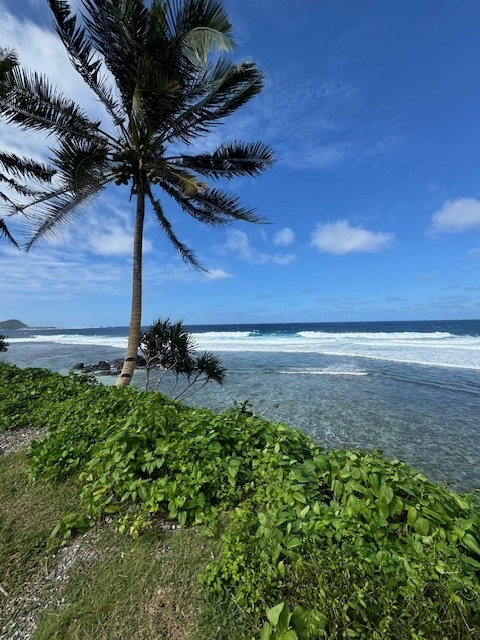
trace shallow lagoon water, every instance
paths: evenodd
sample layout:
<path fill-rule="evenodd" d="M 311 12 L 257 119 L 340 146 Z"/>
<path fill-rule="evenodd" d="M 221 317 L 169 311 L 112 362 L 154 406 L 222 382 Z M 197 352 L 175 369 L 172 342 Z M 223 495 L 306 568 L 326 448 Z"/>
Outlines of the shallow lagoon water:
<path fill-rule="evenodd" d="M 380 448 L 389 456 L 399 458 L 418 468 L 432 479 L 444 481 L 459 491 L 480 488 L 480 321 L 465 321 L 457 323 L 368 323 L 341 325 L 260 325 L 221 327 L 191 327 L 199 347 L 216 352 L 227 369 L 227 379 L 222 387 L 211 384 L 187 401 L 191 404 L 220 410 L 248 400 L 255 412 L 270 420 L 283 422 L 311 434 L 319 445 L 329 448 L 358 447 L 364 449 Z M 38 366 L 65 372 L 77 362 L 89 363 L 121 357 L 126 340 L 126 328 L 8 332 L 11 346 L 4 359 L 20 366 Z M 135 383 L 141 386 L 142 372 L 136 372 Z"/>

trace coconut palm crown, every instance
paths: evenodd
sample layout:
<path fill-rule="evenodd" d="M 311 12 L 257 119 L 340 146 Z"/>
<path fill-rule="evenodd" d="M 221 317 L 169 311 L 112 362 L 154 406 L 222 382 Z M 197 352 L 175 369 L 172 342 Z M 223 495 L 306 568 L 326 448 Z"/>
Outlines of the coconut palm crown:
<path fill-rule="evenodd" d="M 256 176 L 274 162 L 272 149 L 261 142 L 246 143 L 236 141 L 222 145 L 211 153 L 190 154 L 179 151 L 210 131 L 262 90 L 263 75 L 251 61 L 235 65 L 221 53 L 233 51 L 232 27 L 220 0 L 81 0 L 81 15 L 74 15 L 68 2 L 61 0 L 47 0 L 53 15 L 54 25 L 74 67 L 104 106 L 110 118 L 108 125 L 91 119 L 82 107 L 51 86 L 47 78 L 14 65 L 5 75 L 0 96 L 0 118 L 23 129 L 45 131 L 55 142 L 50 151 L 56 179 L 51 188 L 14 207 L 14 211 L 25 214 L 29 220 L 30 234 L 26 247 L 28 251 L 40 238 L 58 233 L 111 183 L 127 186 L 135 205 L 132 306 L 126 358 L 117 385 L 129 384 L 135 368 L 140 335 L 142 292 L 142 247 L 145 212 L 147 202 L 167 238 L 184 261 L 196 268 L 203 269 L 194 252 L 178 238 L 156 192 L 161 190 L 174 200 L 186 214 L 205 224 L 219 226 L 238 220 L 256 223 L 263 221 L 253 210 L 244 207 L 236 196 L 211 186 L 212 181 L 240 176 Z"/>

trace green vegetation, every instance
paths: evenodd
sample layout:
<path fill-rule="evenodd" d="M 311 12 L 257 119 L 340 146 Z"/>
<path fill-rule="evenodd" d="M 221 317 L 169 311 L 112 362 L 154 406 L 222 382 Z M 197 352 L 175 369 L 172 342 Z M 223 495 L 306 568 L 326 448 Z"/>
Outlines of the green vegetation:
<path fill-rule="evenodd" d="M 195 343 L 182 321 L 172 322 L 168 319 L 159 319 L 145 332 L 140 337 L 140 349 L 146 362 L 145 390 L 158 390 L 162 382 L 166 380 L 165 375 L 170 382 L 170 391 L 168 395 L 178 400 L 183 400 L 197 392 L 211 381 L 222 385 L 225 378 L 225 368 L 221 366 L 219 358 L 211 352 L 197 353 Z"/>
<path fill-rule="evenodd" d="M 60 485 L 39 481 L 33 485 L 28 480 L 26 469 L 26 460 L 24 454 L 12 454 L 0 457 L 0 581 L 3 588 L 12 596 L 21 596 L 23 585 L 45 566 L 46 559 L 45 548 L 50 534 L 65 509 L 73 509 L 79 507 L 78 492 L 74 482 L 70 479 Z"/>
<path fill-rule="evenodd" d="M 66 556 L 48 554 L 47 547 L 51 531 L 65 509 L 79 508 L 78 488 L 75 476 L 63 481 L 30 483 L 27 474 L 25 453 L 0 456 L 0 633 L 6 633 L 5 637 L 15 637 L 4 630 L 14 621 L 17 625 L 33 611 L 38 613 L 38 624 L 33 639 L 63 640 L 70 638 L 108 640 L 122 640 L 135 637 L 142 640 L 208 640 L 212 638 L 240 640 L 234 629 L 239 617 L 205 599 L 196 575 L 218 553 L 219 541 L 206 538 L 194 529 L 172 530 L 158 528 L 144 534 L 138 541 L 117 532 L 114 528 L 103 523 L 75 542 L 79 548 L 65 548 Z M 17 606 L 9 613 L 7 603 L 16 598 Z M 219 625 L 225 626 L 225 636 L 216 632 Z M 68 582 L 62 579 L 68 567 Z"/>
<path fill-rule="evenodd" d="M 117 382 L 119 386 L 129 385 L 134 370 L 141 329 L 142 283 L 142 249 L 147 203 L 171 245 L 188 265 L 202 268 L 193 251 L 178 238 L 158 196 L 158 191 L 177 203 L 183 213 L 204 224 L 219 227 L 238 220 L 257 223 L 262 221 L 252 209 L 243 206 L 237 197 L 214 186 L 217 180 L 227 181 L 238 176 L 255 177 L 273 164 L 273 151 L 261 142 L 244 143 L 239 141 L 225 143 L 209 153 L 187 153 L 190 146 L 247 103 L 263 89 L 263 75 L 252 61 L 235 64 L 222 54 L 235 50 L 232 27 L 226 11 L 219 0 L 122 0 L 82 1 L 77 16 L 66 0 L 49 0 L 55 29 L 75 69 L 105 108 L 106 122 L 91 120 L 83 108 L 51 86 L 47 78 L 19 67 L 13 54 L 4 55 L 0 63 L 0 119 L 28 131 L 41 131 L 49 137 L 49 153 L 56 181 L 40 191 L 23 189 L 24 199 L 18 203 L 9 202 L 9 213 L 29 214 L 30 237 L 26 245 L 27 250 L 43 237 L 58 233 L 110 184 L 127 188 L 126 197 L 135 204 L 133 248 L 132 301 L 128 343 L 124 366 Z M 25 160 L 12 163 L 11 172 L 26 168 Z M 13 241 L 4 222 L 0 220 L 0 231 Z"/>
<path fill-rule="evenodd" d="M 20 321 L 16 319 L 10 319 L 12 320 L 8 320 L 0 322 L 0 329 L 4 330 L 8 330 L 27 329 L 28 327 L 27 325 Z"/>
<path fill-rule="evenodd" d="M 6 342 L 6 338 L 4 335 L 0 334 L 0 353 L 2 352 L 6 352 L 8 348 L 9 344 L 10 343 Z"/>
<path fill-rule="evenodd" d="M 191 409 L 160 394 L 102 387 L 83 377 L 64 377 L 36 370 L 24 372 L 8 365 L 0 365 L 0 410 L 32 397 L 22 423 L 48 427 L 48 437 L 31 445 L 28 474 L 38 483 L 77 482 L 79 501 L 58 520 L 48 543 L 52 547 L 70 543 L 71 536 L 108 520 L 119 533 L 129 534 L 133 540 L 119 536 L 122 544 L 139 545 L 152 541 L 163 518 L 182 523 L 185 536 L 194 535 L 197 529 L 213 537 L 204 544 L 220 545 L 219 552 L 197 564 L 205 596 L 192 638 L 199 637 L 202 618 L 216 618 L 219 629 L 228 629 L 227 638 L 274 640 L 306 640 L 348 638 L 458 640 L 480 638 L 480 503 L 474 494 L 460 495 L 428 480 L 402 462 L 385 458 L 380 452 L 323 451 L 304 434 L 283 425 L 269 423 L 240 406 L 218 415 L 206 409 Z M 204 637 L 224 637 L 210 628 Z M 81 616 L 63 612 L 59 616 L 69 620 Z M 237 621 L 231 629 L 232 605 Z"/>

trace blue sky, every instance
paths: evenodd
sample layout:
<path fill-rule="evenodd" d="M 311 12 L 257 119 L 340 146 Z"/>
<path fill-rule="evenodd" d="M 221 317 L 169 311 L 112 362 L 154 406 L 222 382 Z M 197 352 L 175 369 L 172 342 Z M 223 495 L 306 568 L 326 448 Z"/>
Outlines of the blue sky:
<path fill-rule="evenodd" d="M 275 148 L 279 162 L 260 178 L 235 180 L 228 187 L 270 221 L 269 225 L 240 224 L 216 231 L 186 219 L 171 201 L 164 205 L 181 239 L 193 247 L 210 274 L 200 274 L 182 264 L 159 231 L 152 216 L 147 220 L 144 260 L 144 325 L 161 316 L 184 319 L 188 324 L 258 322 L 308 322 L 480 318 L 480 127 L 479 40 L 480 4 L 476 1 L 405 0 L 400 3 L 380 0 L 226 0 L 238 43 L 235 60 L 253 59 L 267 75 L 264 92 L 197 146 L 210 149 L 225 140 L 265 141 Z M 18 318 L 32 326 L 51 325 L 60 327 L 126 325 L 129 319 L 131 237 L 133 212 L 126 188 L 109 188 L 59 239 L 41 243 L 27 256 L 0 241 L 0 319 Z M 82 102 L 92 115 L 102 117 L 101 109 L 71 67 L 51 26 L 46 0 L 0 0 L 0 44 L 16 48 L 23 65 L 45 72 L 61 90 Z M 1 147 L 41 158 L 46 146 L 44 139 L 0 125 Z"/>

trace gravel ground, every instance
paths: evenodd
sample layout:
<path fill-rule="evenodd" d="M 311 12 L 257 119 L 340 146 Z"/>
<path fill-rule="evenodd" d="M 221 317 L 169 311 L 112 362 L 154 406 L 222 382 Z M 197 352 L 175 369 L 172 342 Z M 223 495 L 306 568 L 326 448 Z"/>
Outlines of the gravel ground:
<path fill-rule="evenodd" d="M 2 587 L 0 578 L 0 640 L 30 640 L 34 633 L 38 619 L 43 611 L 48 608 L 60 608 L 63 603 L 62 592 L 68 580 L 68 573 L 71 567 L 78 561 L 88 561 L 99 557 L 102 552 L 95 546 L 100 532 L 92 530 L 81 536 L 68 546 L 61 549 L 52 557 L 48 567 L 37 574 L 24 586 L 22 595 L 18 597 L 13 597 Z M 0 432 L 0 455 L 17 452 L 25 448 L 29 443 L 46 435 L 46 429 L 37 429 L 26 427 Z M 160 531 L 172 531 L 180 529 L 179 524 L 166 521 L 158 524 Z M 167 553 L 172 550 L 166 545 L 160 552 Z"/>
<path fill-rule="evenodd" d="M 62 591 L 68 580 L 68 572 L 73 565 L 80 560 L 87 561 L 99 556 L 100 552 L 95 547 L 97 535 L 95 532 L 89 532 L 67 547 L 59 550 L 52 560 L 52 564 L 49 568 L 34 576 L 32 580 L 25 585 L 21 597 L 12 598 L 2 589 L 0 595 L 1 608 L 0 613 L 0 620 L 2 625 L 0 629 L 0 640 L 30 640 L 35 630 L 38 617 L 47 608 L 59 608 L 63 605 Z"/>
<path fill-rule="evenodd" d="M 27 427 L 22 427 L 0 432 L 0 455 L 17 452 L 28 446 L 32 441 L 43 437 L 47 433 L 46 429 Z"/>

